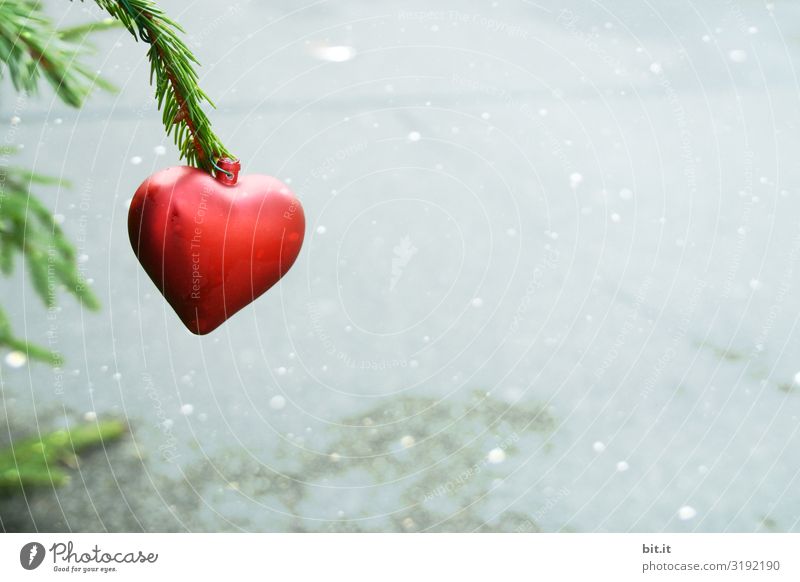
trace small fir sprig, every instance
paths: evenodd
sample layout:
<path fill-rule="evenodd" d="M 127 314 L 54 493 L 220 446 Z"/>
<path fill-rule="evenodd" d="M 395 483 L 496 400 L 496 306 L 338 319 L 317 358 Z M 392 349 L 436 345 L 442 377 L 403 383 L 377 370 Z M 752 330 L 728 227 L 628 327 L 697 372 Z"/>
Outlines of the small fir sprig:
<path fill-rule="evenodd" d="M 120 420 L 107 420 L 83 424 L 13 443 L 6 448 L 0 449 L 0 497 L 17 493 L 31 487 L 50 487 L 62 485 L 69 481 L 69 474 L 64 468 L 77 468 L 78 455 L 90 448 L 104 446 L 122 437 L 128 428 Z"/>
<path fill-rule="evenodd" d="M 87 33 L 117 25 L 111 20 L 60 30 L 56 29 L 50 19 L 44 14 L 38 1 L 32 0 L 0 0 L 0 77 L 7 73 L 16 91 L 33 94 L 37 92 L 39 80 L 44 77 L 63 101 L 74 107 L 79 107 L 95 86 L 111 91 L 114 87 L 99 77 L 98 72 L 81 63 L 79 59 L 92 49 L 83 41 Z"/>
<path fill-rule="evenodd" d="M 22 255 L 29 272 L 33 289 L 47 308 L 55 308 L 58 292 L 62 289 L 76 297 L 86 307 L 93 310 L 100 308 L 98 301 L 78 269 L 75 250 L 50 212 L 30 191 L 31 185 L 54 186 L 68 186 L 60 179 L 34 173 L 24 168 L 2 164 L 0 168 L 0 273 L 7 277 L 13 272 L 16 254 Z M 0 307 L 0 345 L 25 352 L 29 357 L 57 365 L 62 362 L 58 354 L 15 337 L 5 313 Z M 0 159 L 6 160 L 16 151 L 10 147 L 0 147 Z"/>

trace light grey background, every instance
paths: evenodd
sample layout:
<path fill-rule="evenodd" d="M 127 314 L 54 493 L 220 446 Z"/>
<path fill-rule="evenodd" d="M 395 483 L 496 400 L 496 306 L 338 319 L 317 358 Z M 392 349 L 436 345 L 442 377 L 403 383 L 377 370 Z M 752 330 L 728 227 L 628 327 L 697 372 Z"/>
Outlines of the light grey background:
<path fill-rule="evenodd" d="M 73 180 L 72 189 L 36 190 L 64 220 L 104 306 L 100 314 L 86 313 L 66 296 L 56 321 L 48 321 L 21 271 L 0 286 L 18 332 L 41 343 L 51 325 L 68 365 L 60 372 L 41 365 L 1 366 L 3 421 L 19 436 L 80 421 L 86 413 L 128 419 L 132 434 L 123 442 L 83 459 L 69 486 L 1 505 L 5 529 L 75 530 L 434 531 L 785 531 L 798 529 L 798 336 L 800 221 L 798 78 L 800 7 L 788 1 L 447 2 L 166 2 L 160 4 L 185 27 L 189 44 L 202 62 L 201 83 L 219 107 L 210 114 L 216 131 L 243 162 L 243 171 L 276 175 L 293 186 L 307 211 L 307 240 L 297 264 L 278 286 L 206 338 L 189 335 L 140 268 L 127 244 L 126 205 L 145 176 L 177 161 L 153 104 L 144 47 L 120 31 L 101 34 L 93 64 L 122 89 L 116 96 L 97 94 L 81 112 L 65 108 L 49 93 L 16 103 L 5 86 L 1 120 L 8 135 L 11 115 L 22 119 L 12 134 L 26 165 Z M 48 10 L 66 23 L 102 17 L 93 4 L 64 2 Z M 353 47 L 356 56 L 342 63 L 319 58 L 348 53 L 330 46 Z"/>

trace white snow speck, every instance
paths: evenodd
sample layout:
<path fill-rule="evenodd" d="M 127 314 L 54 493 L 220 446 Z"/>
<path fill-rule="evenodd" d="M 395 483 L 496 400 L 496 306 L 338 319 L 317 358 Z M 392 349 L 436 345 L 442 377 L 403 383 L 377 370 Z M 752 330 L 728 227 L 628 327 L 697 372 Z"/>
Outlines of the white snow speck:
<path fill-rule="evenodd" d="M 180 409 L 181 414 L 185 416 L 187 416 L 191 415 L 194 411 L 194 406 L 191 404 L 186 403 L 188 404 L 183 404 Z"/>
<path fill-rule="evenodd" d="M 619 472 L 624 472 L 628 470 L 629 468 L 629 464 L 625 461 L 619 461 L 616 465 L 616 470 Z"/>
<path fill-rule="evenodd" d="M 545 108 L 541 108 L 538 112 L 540 116 L 544 117 L 548 115 L 548 110 Z"/>
<path fill-rule="evenodd" d="M 93 411 L 86 411 L 88 412 L 84 413 L 83 418 L 86 422 L 93 422 L 97 420 L 97 414 Z"/>
<path fill-rule="evenodd" d="M 697 515 L 697 511 L 692 507 L 687 505 L 688 506 L 682 506 L 678 511 L 678 515 L 679 519 L 684 521 L 689 520 L 693 518 Z"/>
<path fill-rule="evenodd" d="M 112 377 L 113 379 L 118 381 L 122 378 L 122 374 L 118 372 L 115 372 Z"/>
<path fill-rule="evenodd" d="M 517 232 L 516 229 L 512 228 L 508 228 L 506 231 L 506 235 L 510 237 L 512 237 L 516 236 Z"/>
<path fill-rule="evenodd" d="M 15 126 L 21 123 L 21 118 L 18 116 L 12 116 L 10 119 L 10 123 Z"/>
<path fill-rule="evenodd" d="M 749 281 L 749 287 L 754 291 L 761 289 L 763 285 L 759 280 L 754 278 Z"/>
<path fill-rule="evenodd" d="M 570 184 L 572 188 L 576 188 L 583 181 L 583 177 L 580 173 L 576 172 L 574 172 L 569 176 Z"/>
<path fill-rule="evenodd" d="M 747 30 L 748 34 L 752 34 L 750 35 L 756 34 L 760 31 L 759 30 L 756 26 L 749 26 Z"/>
<path fill-rule="evenodd" d="M 662 73 L 663 72 L 663 68 L 661 64 L 656 62 L 654 62 L 649 66 L 649 70 L 654 74 L 658 75 Z"/>
<path fill-rule="evenodd" d="M 159 145 L 154 147 L 154 154 L 157 155 L 164 155 L 166 154 L 166 150 L 165 146 L 161 145 Z"/>
<path fill-rule="evenodd" d="M 282 366 L 276 369 L 276 373 L 281 376 L 286 375 L 288 371 L 286 367 Z"/>
<path fill-rule="evenodd" d="M 627 188 L 624 188 L 619 191 L 619 197 L 623 200 L 628 200 L 632 199 L 633 195 L 633 191 Z"/>
<path fill-rule="evenodd" d="M 702 41 L 706 43 L 710 43 L 711 41 L 711 36 L 706 34 L 702 36 Z"/>
<path fill-rule="evenodd" d="M 133 165 L 138 165 L 142 163 L 143 159 L 143 158 L 139 156 L 135 156 L 130 159 L 130 163 Z"/>
<path fill-rule="evenodd" d="M 316 232 L 321 235 L 326 233 L 327 229 L 325 226 L 321 225 L 317 227 Z"/>
<path fill-rule="evenodd" d="M 471 306 L 477 308 L 479 308 L 483 306 L 483 299 L 476 297 L 471 300 Z"/>
<path fill-rule="evenodd" d="M 25 365 L 27 361 L 27 357 L 25 353 L 16 350 L 10 352 L 6 355 L 5 360 L 6 365 L 12 368 L 19 368 Z"/>
<path fill-rule="evenodd" d="M 271 398 L 269 403 L 270 407 L 274 410 L 280 410 L 284 408 L 286 404 L 286 401 L 284 397 L 280 395 L 276 395 Z"/>
<path fill-rule="evenodd" d="M 410 435 L 405 435 L 400 439 L 400 443 L 403 448 L 407 449 L 413 447 L 415 443 L 416 442 L 414 437 Z"/>
<path fill-rule="evenodd" d="M 408 134 L 408 139 L 412 142 L 416 142 L 420 140 L 421 139 L 421 135 L 418 131 L 413 131 Z"/>
<path fill-rule="evenodd" d="M 57 118 L 54 120 L 54 124 L 57 125 L 61 125 L 63 122 L 62 118 Z"/>
<path fill-rule="evenodd" d="M 597 453 L 601 453 L 605 451 L 606 447 L 604 443 L 600 441 L 595 441 L 592 446 L 593 450 Z"/>
<path fill-rule="evenodd" d="M 490 118 L 490 114 L 488 112 L 484 112 L 481 114 L 481 118 L 485 120 L 487 120 Z"/>
<path fill-rule="evenodd" d="M 610 217 L 611 221 L 617 223 L 621 221 L 621 216 L 617 213 L 612 213 Z"/>
<path fill-rule="evenodd" d="M 501 463 L 506 460 L 506 455 L 505 451 L 501 448 L 497 447 L 488 452 L 487 458 L 488 462 L 493 464 L 497 464 Z"/>
<path fill-rule="evenodd" d="M 747 52 L 743 50 L 739 49 L 729 51 L 729 58 L 732 62 L 737 63 L 741 63 L 747 61 Z"/>
<path fill-rule="evenodd" d="M 800 386 L 800 372 L 797 372 L 794 376 L 794 383 L 799 386 Z"/>

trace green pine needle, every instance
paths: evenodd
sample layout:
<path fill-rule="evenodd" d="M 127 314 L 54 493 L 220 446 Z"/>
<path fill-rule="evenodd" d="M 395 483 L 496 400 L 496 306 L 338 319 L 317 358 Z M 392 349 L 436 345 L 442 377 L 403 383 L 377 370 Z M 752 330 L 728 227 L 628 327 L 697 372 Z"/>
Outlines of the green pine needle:
<path fill-rule="evenodd" d="M 110 17 L 98 22 L 92 22 L 58 30 L 58 36 L 65 41 L 81 41 L 90 34 L 102 31 L 118 28 L 122 26 L 120 22 Z"/>

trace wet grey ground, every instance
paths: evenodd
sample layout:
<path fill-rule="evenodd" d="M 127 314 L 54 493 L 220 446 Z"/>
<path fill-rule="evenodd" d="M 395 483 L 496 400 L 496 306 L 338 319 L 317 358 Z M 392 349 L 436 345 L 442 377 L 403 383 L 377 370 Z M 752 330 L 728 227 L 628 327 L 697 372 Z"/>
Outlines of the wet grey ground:
<path fill-rule="evenodd" d="M 77 243 L 104 310 L 87 314 L 66 297 L 56 322 L 48 321 L 21 273 L 0 285 L 4 306 L 15 305 L 15 329 L 43 342 L 50 325 L 69 364 L 59 372 L 40 365 L 2 366 L 2 415 L 19 435 L 81 421 L 86 412 L 129 420 L 129 439 L 84 459 L 69 486 L 0 505 L 4 528 L 13 530 L 506 531 L 789 531 L 800 524 L 798 433 L 798 257 L 800 253 L 800 141 L 796 61 L 800 55 L 800 7 L 789 1 L 615 2 L 503 2 L 387 3 L 363 2 L 190 4 L 169 0 L 162 6 L 183 24 L 203 65 L 203 85 L 218 104 L 214 126 L 248 171 L 275 174 L 291 184 L 303 201 L 309 223 L 306 247 L 285 281 L 207 338 L 188 334 L 136 263 L 125 233 L 127 202 L 145 176 L 176 161 L 151 99 L 143 48 L 116 31 L 98 37 L 97 67 L 123 89 L 118 96 L 97 95 L 83 111 L 66 110 L 48 94 L 15 105 L 6 87 L 2 123 L 16 113 L 23 120 L 12 134 L 29 166 L 73 180 L 72 189 L 41 192 Z M 99 17 L 92 5 L 63 3 L 65 20 Z"/>

